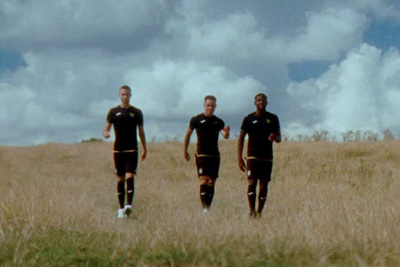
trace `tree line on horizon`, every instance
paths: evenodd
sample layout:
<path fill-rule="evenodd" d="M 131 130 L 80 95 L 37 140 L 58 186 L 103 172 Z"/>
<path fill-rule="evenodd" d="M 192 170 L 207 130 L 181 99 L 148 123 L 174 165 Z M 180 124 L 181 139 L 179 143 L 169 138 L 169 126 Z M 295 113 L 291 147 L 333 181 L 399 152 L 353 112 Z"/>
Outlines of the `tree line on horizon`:
<path fill-rule="evenodd" d="M 324 130 L 318 131 L 314 131 L 313 135 L 298 134 L 294 137 L 289 134 L 285 133 L 282 134 L 282 141 L 289 142 L 319 142 L 323 141 L 344 142 L 376 142 L 381 140 L 388 141 L 397 139 L 389 128 L 387 128 L 381 134 L 369 130 L 365 131 L 357 130 L 349 130 L 343 133 L 342 134 L 342 140 L 340 140 L 335 136 L 330 136 L 328 131 Z M 81 143 L 92 143 L 101 142 L 104 140 L 102 138 L 92 137 L 90 138 L 81 140 Z M 176 136 L 172 138 L 166 136 L 162 142 L 182 142 L 182 138 Z M 155 143 L 157 139 L 153 136 L 150 140 L 151 143 Z M 234 135 L 234 139 L 237 139 L 238 135 Z"/>

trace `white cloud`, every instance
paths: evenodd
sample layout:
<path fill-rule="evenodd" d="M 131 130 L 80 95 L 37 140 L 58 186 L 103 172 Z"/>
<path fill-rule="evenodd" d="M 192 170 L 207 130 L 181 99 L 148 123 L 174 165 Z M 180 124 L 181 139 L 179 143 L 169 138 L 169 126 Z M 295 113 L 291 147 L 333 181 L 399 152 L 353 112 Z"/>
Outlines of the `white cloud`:
<path fill-rule="evenodd" d="M 21 107 L 23 107 L 28 103 L 34 101 L 35 94 L 29 88 L 23 87 L 16 88 L 16 87 L 10 89 L 9 84 L 5 83 L 0 83 L 0 106 L 8 112 L 0 112 L 0 120 L 3 127 L 5 127 L 6 131 L 0 131 L 0 137 L 4 137 L 4 133 L 10 133 L 11 126 L 20 119 L 21 115 Z"/>
<path fill-rule="evenodd" d="M 46 140 L 51 141 L 54 128 L 60 131 L 77 128 L 82 129 L 71 137 L 71 141 L 78 141 L 83 138 L 77 135 L 91 126 L 94 136 L 99 136 L 104 125 L 106 114 L 110 108 L 119 104 L 118 93 L 119 86 L 125 83 L 131 85 L 133 91 L 132 104 L 143 110 L 149 130 L 154 129 L 158 131 L 158 125 L 167 120 L 169 124 L 163 127 L 163 133 L 149 132 L 149 136 L 156 136 L 161 138 L 180 130 L 176 128 L 171 128 L 171 125 L 181 125 L 186 130 L 188 120 L 192 116 L 203 111 L 202 103 L 205 95 L 212 94 L 218 98 L 217 115 L 243 117 L 252 107 L 252 97 L 260 91 L 266 90 L 262 84 L 249 76 L 238 76 L 222 66 L 216 66 L 204 63 L 166 60 L 159 60 L 149 67 L 131 66 L 114 57 L 99 57 L 98 52 L 94 51 L 90 53 L 71 55 L 65 60 L 64 55 L 48 53 L 42 54 L 29 53 L 25 55 L 26 66 L 21 68 L 12 75 L 7 77 L 2 86 L 1 95 L 9 114 L 3 118 L 9 130 L 0 136 L 0 140 L 15 139 L 11 143 L 15 142 L 27 132 L 39 132 L 41 135 L 32 135 L 32 142 L 36 144 L 36 139 L 45 140 L 44 136 L 50 136 Z M 15 109 L 9 101 L 15 97 L 21 105 Z M 136 56 L 128 55 L 123 60 L 129 62 Z M 245 95 L 250 96 L 249 101 L 242 101 Z M 18 131 L 20 135 L 14 135 Z"/>
<path fill-rule="evenodd" d="M 267 49 L 263 32 L 257 29 L 257 21 L 251 13 L 245 12 L 246 13 L 232 14 L 221 20 L 208 22 L 197 27 L 190 27 L 189 38 L 190 42 L 188 46 L 189 53 L 193 53 L 201 57 L 205 56 L 230 59 L 234 55 L 235 60 L 255 60 L 257 57 L 265 55 Z"/>
<path fill-rule="evenodd" d="M 364 14 L 358 13 L 351 10 L 333 9 L 327 9 L 318 13 L 312 12 L 307 12 L 307 24 L 301 32 L 296 36 L 291 37 L 287 36 L 276 38 L 271 40 L 271 46 L 274 52 L 282 56 L 289 62 L 305 60 L 315 60 L 328 61 L 337 60 L 341 55 L 344 52 L 359 44 L 362 39 L 362 35 L 369 21 Z"/>
<path fill-rule="evenodd" d="M 186 53 L 195 58 L 229 62 L 234 61 L 258 61 L 277 60 L 287 63 L 305 60 L 316 60 L 329 61 L 336 60 L 346 51 L 358 45 L 362 41 L 363 31 L 367 28 L 369 21 L 366 15 L 349 9 L 327 8 L 317 12 L 309 11 L 306 15 L 306 24 L 292 26 L 296 31 L 281 32 L 270 36 L 268 29 L 271 25 L 261 26 L 261 22 L 249 10 L 231 14 L 221 18 L 208 20 L 176 19 L 170 20 L 165 29 L 167 33 L 173 34 L 187 44 Z M 196 18 L 201 17 L 196 12 Z"/>
<path fill-rule="evenodd" d="M 400 121 L 398 103 L 400 99 L 400 55 L 398 49 L 393 49 L 383 54 L 381 50 L 363 43 L 359 48 L 348 53 L 345 59 L 337 65 L 333 65 L 329 70 L 318 78 L 298 83 L 291 83 L 287 89 L 289 94 L 300 102 L 305 110 L 311 110 L 317 115 L 322 114 L 322 121 L 313 127 L 323 130 L 328 130 L 334 132 L 344 132 L 348 130 L 370 130 L 381 132 L 387 128 L 400 132 Z"/>
<path fill-rule="evenodd" d="M 265 90 L 264 86 L 254 79 L 250 77 L 243 77 L 237 76 L 223 67 L 201 63 L 180 61 L 176 62 L 168 60 L 161 60 L 156 62 L 150 69 L 144 68 L 131 69 L 124 78 L 134 85 L 133 94 L 133 102 L 137 102 L 145 112 L 154 118 L 186 117 L 193 112 L 199 113 L 203 111 L 202 105 L 204 96 L 210 94 L 215 95 L 218 100 L 218 111 L 226 114 L 230 113 L 234 114 L 249 106 L 249 103 L 241 101 L 244 95 L 251 95 L 252 98 L 257 92 Z"/>

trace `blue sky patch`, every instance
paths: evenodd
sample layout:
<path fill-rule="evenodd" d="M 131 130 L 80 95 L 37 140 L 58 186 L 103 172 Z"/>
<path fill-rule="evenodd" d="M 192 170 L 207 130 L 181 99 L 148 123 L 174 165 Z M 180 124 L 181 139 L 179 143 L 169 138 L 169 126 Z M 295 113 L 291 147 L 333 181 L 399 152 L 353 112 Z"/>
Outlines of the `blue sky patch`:
<path fill-rule="evenodd" d="M 14 71 L 20 67 L 25 65 L 25 63 L 22 57 L 18 52 L 0 49 L 0 76 L 4 71 L 9 70 Z"/>

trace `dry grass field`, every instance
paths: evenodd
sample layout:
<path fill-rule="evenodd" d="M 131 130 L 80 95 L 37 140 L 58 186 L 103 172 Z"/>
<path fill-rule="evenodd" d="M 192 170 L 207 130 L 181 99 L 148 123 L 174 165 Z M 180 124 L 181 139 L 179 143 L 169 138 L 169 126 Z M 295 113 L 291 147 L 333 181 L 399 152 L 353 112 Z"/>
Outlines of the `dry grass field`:
<path fill-rule="evenodd" d="M 238 170 L 236 162 L 236 140 L 220 141 L 222 157 L 220 175 L 211 212 L 204 215 L 201 211 L 198 183 L 193 159 L 187 163 L 182 157 L 182 143 L 148 143 L 148 158 L 139 165 L 134 204 L 134 217 L 120 220 L 115 217 L 118 206 L 111 148 L 112 143 L 51 144 L 29 147 L 0 147 L 0 266 L 7 266 L 235 266 L 400 266 L 399 227 L 399 192 L 400 142 L 396 141 L 336 143 L 330 142 L 284 142 L 275 146 L 275 157 L 273 175 L 265 211 L 262 218 L 254 220 L 248 218 L 246 175 Z M 190 146 L 193 155 L 195 145 Z"/>

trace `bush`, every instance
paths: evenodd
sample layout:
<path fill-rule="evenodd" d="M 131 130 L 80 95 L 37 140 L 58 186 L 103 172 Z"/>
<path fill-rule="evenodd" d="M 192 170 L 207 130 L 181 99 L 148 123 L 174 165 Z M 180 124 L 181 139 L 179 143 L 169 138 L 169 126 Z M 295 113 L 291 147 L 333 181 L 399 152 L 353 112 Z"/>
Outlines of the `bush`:
<path fill-rule="evenodd" d="M 383 133 L 383 139 L 386 140 L 394 140 L 394 136 L 390 130 L 390 128 L 389 130 L 388 128 L 384 130 Z"/>
<path fill-rule="evenodd" d="M 95 138 L 93 137 L 89 139 L 84 139 L 80 142 L 83 143 L 93 143 L 100 142 L 104 141 L 100 138 Z"/>

